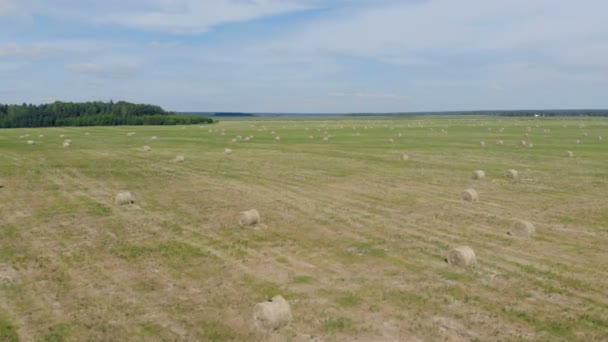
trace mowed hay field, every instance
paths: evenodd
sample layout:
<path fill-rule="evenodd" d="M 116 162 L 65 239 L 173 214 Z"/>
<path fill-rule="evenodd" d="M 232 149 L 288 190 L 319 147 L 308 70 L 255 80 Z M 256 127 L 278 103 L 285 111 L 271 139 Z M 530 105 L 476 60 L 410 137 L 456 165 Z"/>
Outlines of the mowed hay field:
<path fill-rule="evenodd" d="M 409 118 L 264 119 L 228 120 L 209 126 L 165 127 L 103 127 L 0 130 L 0 340 L 215 341 L 378 341 L 561 340 L 600 341 L 608 338 L 608 141 L 608 119 L 579 118 L 413 117 Z M 256 330 L 253 324 L 254 305 L 278 294 L 290 303 L 293 319 L 288 326 L 269 333 Z M 447 251 L 460 245 L 474 249 L 478 264 L 467 268 L 446 264 Z M 536 229 L 531 239 L 508 234 L 517 220 L 530 221 Z M 257 209 L 261 221 L 253 227 L 239 227 L 239 213 L 249 209 Z M 113 198 L 123 190 L 135 195 L 135 204 L 116 205 Z M 475 189 L 480 199 L 470 203 L 461 199 L 462 191 Z M 518 178 L 508 179 L 503 174 L 510 169 L 518 170 Z M 471 179 L 474 170 L 484 170 L 485 179 Z M 66 138 L 72 141 L 69 147 L 61 146 Z"/>

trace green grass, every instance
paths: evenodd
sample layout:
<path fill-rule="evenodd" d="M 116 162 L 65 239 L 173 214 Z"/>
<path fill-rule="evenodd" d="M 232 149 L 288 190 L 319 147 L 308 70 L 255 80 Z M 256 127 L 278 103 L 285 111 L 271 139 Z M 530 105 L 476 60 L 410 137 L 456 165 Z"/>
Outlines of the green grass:
<path fill-rule="evenodd" d="M 278 338 L 290 340 L 304 333 L 330 340 L 398 340 L 404 336 L 386 327 L 396 322 L 408 322 L 406 335 L 423 340 L 596 340 L 608 335 L 607 266 L 605 259 L 608 219 L 608 142 L 598 140 L 596 136 L 608 137 L 608 120 L 601 118 L 510 118 L 478 117 L 336 118 L 260 118 L 224 121 L 211 126 L 163 127 L 83 127 L 0 130 L 0 204 L 0 301 L 4 315 L 0 322 L 1 340 L 189 340 L 230 341 L 264 340 L 266 336 L 251 327 L 251 312 L 256 303 L 280 294 L 289 300 L 295 318 L 290 327 L 277 331 Z M 453 269 L 444 260 L 448 249 L 467 244 L 477 253 L 478 265 L 471 269 Z M 506 235 L 516 218 L 534 222 L 537 232 L 531 240 Z M 261 213 L 261 223 L 255 227 L 238 227 L 238 213 L 253 207 Z M 116 207 L 112 197 L 126 189 L 138 197 L 134 205 Z M 458 194 L 471 186 L 481 195 L 478 203 L 463 203 Z M 503 172 L 515 168 L 521 173 L 518 180 L 505 180 Z M 449 317 L 455 323 L 439 328 L 433 317 Z M 480 169 L 486 172 L 485 180 L 471 180 L 471 172 Z M 31 147 L 18 137 L 27 133 L 37 143 Z M 251 141 L 230 142 L 238 136 L 255 136 Z M 520 139 L 534 142 L 533 148 L 519 146 Z M 72 148 L 61 147 L 64 138 L 73 140 Z M 175 155 L 185 155 L 185 163 L 174 163 Z M 574 152 L 574 158 L 563 158 L 566 149 Z M 144 144 L 153 147 L 151 152 L 142 152 Z M 232 148 L 233 155 L 224 155 L 225 148 Z M 407 162 L 400 159 L 402 152 L 409 155 Z"/>

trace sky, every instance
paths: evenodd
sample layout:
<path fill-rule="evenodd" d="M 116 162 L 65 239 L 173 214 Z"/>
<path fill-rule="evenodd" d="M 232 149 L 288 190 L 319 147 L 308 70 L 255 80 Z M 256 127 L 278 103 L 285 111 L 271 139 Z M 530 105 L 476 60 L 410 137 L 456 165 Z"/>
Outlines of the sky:
<path fill-rule="evenodd" d="M 0 0 L 0 103 L 45 103 L 57 101 L 125 101 L 156 104 L 173 111 L 221 111 L 311 113 L 442 111 L 451 110 L 608 108 L 608 0 L 227 0 Z"/>

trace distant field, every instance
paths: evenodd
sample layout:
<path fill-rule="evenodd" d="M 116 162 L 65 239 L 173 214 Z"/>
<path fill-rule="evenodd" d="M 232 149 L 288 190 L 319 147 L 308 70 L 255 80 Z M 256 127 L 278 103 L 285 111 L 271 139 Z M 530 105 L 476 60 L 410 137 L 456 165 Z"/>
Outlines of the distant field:
<path fill-rule="evenodd" d="M 608 339 L 608 119 L 568 118 L 414 117 L 409 118 L 305 119 L 234 119 L 207 126 L 53 128 L 0 130 L 0 272 L 0 341 L 72 341 L 95 340 L 120 341 L 309 341 L 401 341 L 538 340 L 591 341 Z M 266 336 L 251 326 L 253 305 L 279 293 L 290 302 L 294 320 L 289 326 Z M 479 264 L 469 270 L 450 266 L 444 260 L 449 248 L 467 244 L 475 250 Z M 507 235 L 515 219 L 526 219 L 537 227 L 531 240 Z M 238 227 L 238 212 L 253 208 L 259 210 L 262 223 L 255 228 Z M 130 190 L 138 199 L 133 206 L 116 206 L 112 198 L 121 190 Z M 480 202 L 462 202 L 460 192 L 471 187 L 479 192 Z M 520 171 L 518 180 L 507 180 L 503 175 L 508 168 Z M 485 170 L 486 180 L 471 180 L 473 170 Z M 63 149 L 62 142 L 69 137 L 73 146 Z M 185 163 L 175 163 L 176 155 L 184 155 Z M 574 152 L 572 158 L 563 157 L 567 150 Z"/>

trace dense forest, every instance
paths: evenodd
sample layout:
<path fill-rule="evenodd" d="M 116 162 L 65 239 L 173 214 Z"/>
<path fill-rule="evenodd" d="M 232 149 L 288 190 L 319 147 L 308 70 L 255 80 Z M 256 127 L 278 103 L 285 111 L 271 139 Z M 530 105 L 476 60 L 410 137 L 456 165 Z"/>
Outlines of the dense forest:
<path fill-rule="evenodd" d="M 76 103 L 68 102 L 55 102 L 51 104 L 34 105 L 30 104 L 14 105 L 6 105 L 0 104 L 0 128 L 37 127 L 68 126 L 101 126 L 124 125 L 182 125 L 214 123 L 213 119 L 201 116 L 183 115 L 165 111 L 159 106 L 144 104 L 135 104 L 121 101 L 116 103 L 112 102 L 97 102 Z"/>

